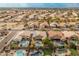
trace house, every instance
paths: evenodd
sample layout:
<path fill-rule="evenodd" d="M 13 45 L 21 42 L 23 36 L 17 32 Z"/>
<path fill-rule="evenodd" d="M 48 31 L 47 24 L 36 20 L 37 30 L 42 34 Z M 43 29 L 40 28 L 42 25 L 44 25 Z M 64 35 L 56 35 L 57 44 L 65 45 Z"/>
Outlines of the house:
<path fill-rule="evenodd" d="M 42 47 L 43 46 L 42 39 L 43 41 L 46 37 L 46 32 L 44 31 L 34 31 L 32 32 L 33 36 L 32 36 L 35 43 L 36 44 L 34 44 L 36 48 Z"/>
<path fill-rule="evenodd" d="M 40 29 L 45 29 L 49 28 L 49 26 L 48 22 L 44 21 L 45 22 L 40 23 Z"/>
<path fill-rule="evenodd" d="M 54 54 L 55 53 L 54 55 L 65 55 L 65 54 L 67 50 L 65 47 L 64 36 L 62 32 L 58 31 L 48 31 L 48 36 L 51 41 L 52 39 L 53 44 L 55 48 Z"/>
<path fill-rule="evenodd" d="M 54 45 L 55 46 L 60 47 L 64 46 L 64 43 L 63 36 L 62 32 L 58 31 L 48 31 L 48 36 L 51 41 L 52 39 L 52 41 Z"/>
<path fill-rule="evenodd" d="M 74 35 L 78 35 L 73 31 L 62 31 L 63 35 L 64 35 L 64 39 L 69 38 Z"/>
<path fill-rule="evenodd" d="M 65 42 L 66 40 L 69 47 L 70 45 L 70 41 L 72 41 L 72 39 L 71 38 L 75 36 L 77 36 L 76 32 L 72 31 L 62 31 L 62 32 L 64 36 L 63 40 L 64 38 Z"/>
<path fill-rule="evenodd" d="M 32 13 L 29 17 L 30 20 L 37 20 L 38 18 L 38 16 L 35 12 L 33 15 Z"/>
<path fill-rule="evenodd" d="M 39 22 L 38 21 L 34 22 L 35 21 L 31 21 L 27 23 L 29 28 L 34 29 L 38 29 L 39 27 Z"/>
<path fill-rule="evenodd" d="M 53 23 L 50 23 L 50 27 L 52 28 L 56 28 L 59 27 L 59 24 L 55 22 L 51 22 Z"/>
<path fill-rule="evenodd" d="M 38 38 L 42 40 L 46 38 L 46 36 L 47 36 L 45 31 L 32 31 L 33 36 L 36 40 L 37 37 L 38 40 Z"/>
<path fill-rule="evenodd" d="M 21 37 L 30 38 L 31 34 L 31 31 L 25 31 L 20 34 Z"/>
<path fill-rule="evenodd" d="M 56 39 L 62 40 L 63 36 L 62 32 L 58 31 L 48 31 L 48 35 L 49 39 L 53 40 L 57 40 Z"/>

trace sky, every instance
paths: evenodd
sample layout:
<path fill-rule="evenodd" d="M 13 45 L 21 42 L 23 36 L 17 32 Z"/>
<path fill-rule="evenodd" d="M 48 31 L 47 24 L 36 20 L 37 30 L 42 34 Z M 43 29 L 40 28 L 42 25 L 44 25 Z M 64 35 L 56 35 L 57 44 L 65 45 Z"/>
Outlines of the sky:
<path fill-rule="evenodd" d="M 22 8 L 22 7 L 26 8 L 30 7 L 39 8 L 74 8 L 72 7 L 78 8 L 79 7 L 79 3 L 0 3 L 0 7 L 17 7 Z"/>

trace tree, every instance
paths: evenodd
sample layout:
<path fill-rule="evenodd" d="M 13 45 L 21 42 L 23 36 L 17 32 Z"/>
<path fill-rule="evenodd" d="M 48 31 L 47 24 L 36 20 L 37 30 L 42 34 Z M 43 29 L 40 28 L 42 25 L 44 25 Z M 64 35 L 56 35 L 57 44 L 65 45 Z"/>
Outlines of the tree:
<path fill-rule="evenodd" d="M 47 47 L 51 49 L 53 49 L 53 43 L 47 36 L 43 41 L 45 48 Z"/>
<path fill-rule="evenodd" d="M 44 48 L 45 46 L 44 51 L 44 55 L 52 55 L 52 53 L 54 49 L 53 42 L 47 37 L 43 40 Z"/>

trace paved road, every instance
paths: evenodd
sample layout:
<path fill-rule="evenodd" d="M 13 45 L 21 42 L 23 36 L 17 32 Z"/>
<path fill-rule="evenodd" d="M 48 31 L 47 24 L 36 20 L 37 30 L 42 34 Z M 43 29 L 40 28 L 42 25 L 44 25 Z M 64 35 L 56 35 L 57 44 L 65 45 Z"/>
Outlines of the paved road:
<path fill-rule="evenodd" d="M 15 36 L 16 33 L 17 35 L 17 32 L 16 31 L 12 31 L 12 32 L 8 34 L 8 36 L 3 39 L 0 43 L 0 51 L 3 49 L 6 44 L 7 43 L 9 43 L 7 42 Z"/>

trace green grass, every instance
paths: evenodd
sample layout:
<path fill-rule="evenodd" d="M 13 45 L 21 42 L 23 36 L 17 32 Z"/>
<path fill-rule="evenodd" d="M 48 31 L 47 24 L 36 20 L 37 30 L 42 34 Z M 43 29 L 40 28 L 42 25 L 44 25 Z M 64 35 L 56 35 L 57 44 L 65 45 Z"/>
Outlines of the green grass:
<path fill-rule="evenodd" d="M 45 57 L 47 55 L 51 55 L 52 54 L 52 50 L 50 49 L 45 49 L 44 52 Z"/>
<path fill-rule="evenodd" d="M 17 48 L 17 44 L 13 43 L 11 44 L 11 48 Z"/>
<path fill-rule="evenodd" d="M 77 50 L 75 49 L 70 49 L 71 53 L 71 56 L 77 56 L 78 54 L 77 55 Z"/>

